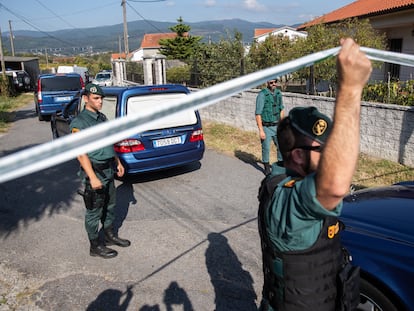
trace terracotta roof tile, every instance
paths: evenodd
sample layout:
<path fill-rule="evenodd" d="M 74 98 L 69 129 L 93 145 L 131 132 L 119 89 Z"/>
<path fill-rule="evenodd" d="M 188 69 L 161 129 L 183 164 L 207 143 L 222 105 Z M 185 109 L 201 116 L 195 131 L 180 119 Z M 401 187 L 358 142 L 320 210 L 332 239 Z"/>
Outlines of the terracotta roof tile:
<path fill-rule="evenodd" d="M 126 59 L 126 55 L 123 51 L 123 53 L 115 53 L 111 54 L 111 58 L 114 59 Z M 132 53 L 129 53 L 128 56 L 128 58 L 132 56 Z"/>
<path fill-rule="evenodd" d="M 277 29 L 278 28 L 259 28 L 254 30 L 254 36 L 255 38 L 264 34 L 269 33 Z"/>
<path fill-rule="evenodd" d="M 161 39 L 172 39 L 176 37 L 178 35 L 175 33 L 155 33 L 151 34 L 145 34 L 142 40 L 141 44 L 141 48 L 160 48 L 159 41 Z"/>
<path fill-rule="evenodd" d="M 388 12 L 411 7 L 414 8 L 414 0 L 358 0 L 345 6 L 326 14 L 311 21 L 303 24 L 296 29 L 301 30 L 307 27 L 321 23 L 330 23 L 349 18 L 356 17 L 363 17 L 373 15 L 380 15 Z"/>

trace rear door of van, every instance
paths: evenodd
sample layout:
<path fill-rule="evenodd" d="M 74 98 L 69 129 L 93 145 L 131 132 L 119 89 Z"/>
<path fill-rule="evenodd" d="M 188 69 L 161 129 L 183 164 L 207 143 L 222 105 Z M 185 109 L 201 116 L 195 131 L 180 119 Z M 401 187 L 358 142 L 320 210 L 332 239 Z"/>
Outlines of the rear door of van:
<path fill-rule="evenodd" d="M 40 120 L 57 112 L 62 110 L 68 102 L 70 102 L 79 91 L 84 87 L 82 77 L 78 74 L 57 74 L 55 75 L 41 76 L 38 81 L 37 96 L 37 103 L 36 110 Z"/>

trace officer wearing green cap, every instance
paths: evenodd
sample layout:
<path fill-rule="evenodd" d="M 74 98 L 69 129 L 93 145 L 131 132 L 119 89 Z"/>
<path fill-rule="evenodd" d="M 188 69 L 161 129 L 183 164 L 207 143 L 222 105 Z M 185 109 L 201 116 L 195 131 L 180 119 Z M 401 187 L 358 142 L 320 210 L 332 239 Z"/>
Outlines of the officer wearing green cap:
<path fill-rule="evenodd" d="M 369 78 L 372 68 L 369 60 L 354 41 L 350 38 L 341 40 L 342 46 L 337 58 L 338 82 L 338 91 L 335 105 L 333 121 L 314 107 L 298 107 L 290 110 L 288 116 L 279 122 L 277 135 L 284 165 L 274 164 L 270 175 L 264 179 L 259 191 L 259 204 L 258 220 L 261 242 L 264 278 L 263 297 L 260 310 L 269 311 L 302 311 L 315 310 L 322 311 L 355 310 L 359 302 L 359 269 L 350 264 L 350 257 L 342 247 L 339 237 L 341 226 L 337 218 L 341 213 L 343 197 L 348 193 L 357 162 L 359 151 L 359 136 L 360 102 L 363 88 Z"/>
<path fill-rule="evenodd" d="M 83 194 L 86 209 L 85 218 L 85 226 L 90 243 L 90 255 L 105 258 L 112 258 L 117 256 L 117 251 L 105 246 L 108 245 L 117 245 L 122 247 L 126 247 L 130 245 L 130 241 L 119 238 L 113 224 L 115 218 L 116 196 L 116 191 L 114 181 L 115 171 L 118 177 L 122 177 L 124 173 L 124 168 L 114 150 L 113 145 L 111 145 L 77 156 L 81 166 L 79 174 L 85 187 Z M 106 116 L 100 112 L 102 108 L 104 93 L 101 87 L 91 83 L 86 85 L 82 98 L 85 103 L 85 107 L 75 119 L 70 124 L 71 132 L 75 133 L 92 126 L 97 125 L 107 120 Z M 99 240 L 99 229 L 100 223 L 102 224 L 105 238 L 105 242 Z"/>
<path fill-rule="evenodd" d="M 264 166 L 264 172 L 266 176 L 271 173 L 270 154 L 271 143 L 273 142 L 277 149 L 277 157 L 278 161 L 282 160 L 281 154 L 277 142 L 277 125 L 280 119 L 284 118 L 284 109 L 281 91 L 277 87 L 277 79 L 272 79 L 267 82 L 266 88 L 263 88 L 256 97 L 256 105 L 255 116 L 262 148 L 262 162 Z"/>

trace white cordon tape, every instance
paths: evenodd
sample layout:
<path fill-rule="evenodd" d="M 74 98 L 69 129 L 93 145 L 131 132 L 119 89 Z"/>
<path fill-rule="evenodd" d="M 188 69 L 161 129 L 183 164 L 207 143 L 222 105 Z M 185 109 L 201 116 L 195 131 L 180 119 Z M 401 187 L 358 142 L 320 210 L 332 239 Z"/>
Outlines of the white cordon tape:
<path fill-rule="evenodd" d="M 106 122 L 74 134 L 63 137 L 53 141 L 8 155 L 0 159 L 0 183 L 8 181 L 64 162 L 86 153 L 108 145 L 113 144 L 137 133 L 144 131 L 156 120 L 187 109 L 197 110 L 215 103 L 240 92 L 257 86 L 271 79 L 285 75 L 336 55 L 339 51 L 340 47 L 330 49 L 318 52 L 263 70 L 245 76 L 239 77 L 193 93 L 181 99 L 161 104 L 152 111 L 142 115 L 132 115 Z M 390 52 L 361 47 L 370 59 L 414 67 L 414 55 Z"/>

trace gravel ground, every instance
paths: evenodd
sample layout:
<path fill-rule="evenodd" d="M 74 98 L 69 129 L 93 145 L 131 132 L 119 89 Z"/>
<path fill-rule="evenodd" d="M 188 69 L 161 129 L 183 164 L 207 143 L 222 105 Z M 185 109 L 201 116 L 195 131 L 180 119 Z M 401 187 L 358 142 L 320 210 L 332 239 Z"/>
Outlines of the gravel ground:
<path fill-rule="evenodd" d="M 40 283 L 29 279 L 24 275 L 11 269 L 4 263 L 0 263 L 0 311 L 42 311 L 42 309 L 38 308 L 30 298 L 35 291 L 39 288 Z"/>

